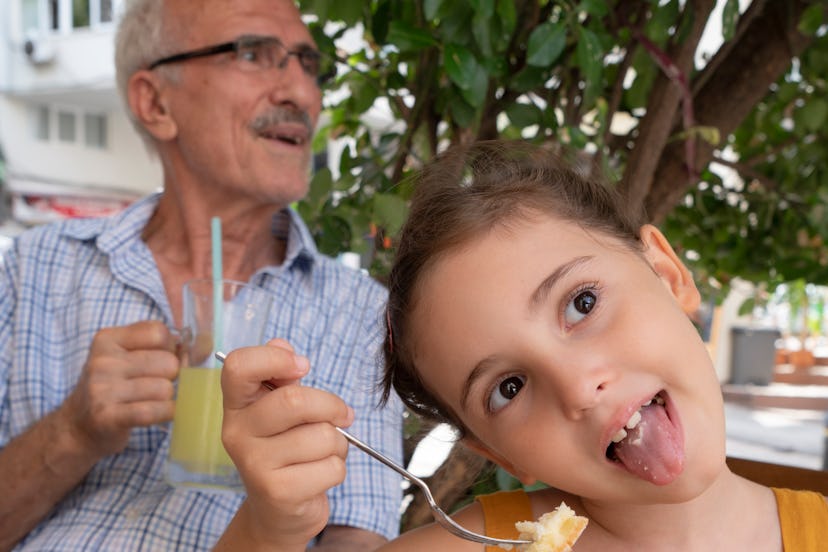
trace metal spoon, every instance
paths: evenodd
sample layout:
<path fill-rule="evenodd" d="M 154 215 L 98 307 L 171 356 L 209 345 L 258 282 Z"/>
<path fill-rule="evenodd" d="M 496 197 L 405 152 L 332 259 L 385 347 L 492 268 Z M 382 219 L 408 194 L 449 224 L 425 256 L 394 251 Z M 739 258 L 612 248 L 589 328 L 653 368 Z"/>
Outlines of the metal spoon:
<path fill-rule="evenodd" d="M 456 536 L 471 541 L 493 546 L 501 546 L 507 549 L 519 545 L 530 544 L 532 541 L 524 540 L 501 539 L 478 534 L 459 525 L 438 506 L 427 484 L 421 479 L 399 465 L 378 451 L 339 427 L 335 428 L 354 446 L 392 469 L 421 489 L 431 509 L 436 522 Z M 215 357 L 223 363 L 226 355 L 221 352 L 216 352 Z M 269 390 L 276 389 L 273 385 L 265 381 L 261 384 Z"/>

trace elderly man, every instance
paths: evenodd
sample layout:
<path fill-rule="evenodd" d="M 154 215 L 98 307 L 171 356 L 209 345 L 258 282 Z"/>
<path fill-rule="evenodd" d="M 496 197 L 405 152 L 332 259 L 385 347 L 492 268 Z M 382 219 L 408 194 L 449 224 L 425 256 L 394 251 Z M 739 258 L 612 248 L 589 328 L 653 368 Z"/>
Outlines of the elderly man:
<path fill-rule="evenodd" d="M 0 267 L 0 521 L 0 549 L 41 550 L 193 550 L 213 548 L 233 519 L 222 546 L 274 546 L 280 550 L 302 550 L 311 543 L 318 549 L 368 551 L 397 533 L 400 486 L 397 476 L 359 453 L 346 457 L 347 443 L 332 426 L 352 424 L 351 430 L 397 459 L 401 453 L 400 408 L 376 411 L 372 389 L 381 334 L 385 290 L 369 278 L 319 255 L 304 224 L 287 206 L 307 193 L 311 135 L 321 108 L 319 53 L 292 0 L 138 0 L 129 2 L 118 33 L 116 60 L 119 86 L 135 124 L 163 164 L 163 192 L 140 200 L 113 218 L 69 221 L 30 230 L 18 239 Z M 276 295 L 276 309 L 266 333 L 279 339 L 232 363 L 224 375 L 224 444 L 239 468 L 249 494 L 212 494 L 174 488 L 163 481 L 178 364 L 172 329 L 181 323 L 182 286 L 188 279 L 211 276 L 210 219 L 222 219 L 224 277 L 258 284 Z M 258 384 L 265 379 L 278 387 L 271 393 Z"/>

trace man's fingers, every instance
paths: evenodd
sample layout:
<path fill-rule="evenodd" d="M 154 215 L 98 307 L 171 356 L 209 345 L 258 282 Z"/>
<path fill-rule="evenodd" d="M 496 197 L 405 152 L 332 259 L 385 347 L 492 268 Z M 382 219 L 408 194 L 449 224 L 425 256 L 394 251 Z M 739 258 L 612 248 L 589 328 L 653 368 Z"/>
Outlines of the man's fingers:
<path fill-rule="evenodd" d="M 168 379 L 155 377 L 136 377 L 128 380 L 120 380 L 114 381 L 109 391 L 110 397 L 113 401 L 121 403 L 130 403 L 146 401 L 173 401 L 175 396 L 175 389 L 172 381 Z"/>
<path fill-rule="evenodd" d="M 88 361 L 90 373 L 96 378 L 121 378 L 154 377 L 172 380 L 177 376 L 179 363 L 177 357 L 168 351 L 158 350 L 139 350 L 112 355 L 100 354 L 90 356 Z"/>
<path fill-rule="evenodd" d="M 174 352 L 178 339 L 165 324 L 156 320 L 149 320 L 134 323 L 126 326 L 110 327 L 98 331 L 93 340 L 92 351 L 109 352 L 115 352 L 119 350 L 160 349 L 170 352 Z"/>
<path fill-rule="evenodd" d="M 173 400 L 158 400 L 156 401 L 149 401 L 133 402 L 122 406 L 122 415 L 120 421 L 123 427 L 146 427 L 161 423 L 167 422 L 173 419 L 175 406 Z"/>

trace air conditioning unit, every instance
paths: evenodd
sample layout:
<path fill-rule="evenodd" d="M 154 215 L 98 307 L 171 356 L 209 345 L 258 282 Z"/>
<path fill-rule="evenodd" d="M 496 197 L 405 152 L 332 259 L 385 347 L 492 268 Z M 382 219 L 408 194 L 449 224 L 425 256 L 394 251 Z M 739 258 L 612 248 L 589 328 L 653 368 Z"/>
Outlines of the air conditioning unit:
<path fill-rule="evenodd" d="M 24 52 L 31 63 L 35 65 L 44 65 L 53 61 L 55 57 L 56 53 L 55 47 L 49 39 L 41 36 L 33 35 L 29 35 L 24 44 Z"/>

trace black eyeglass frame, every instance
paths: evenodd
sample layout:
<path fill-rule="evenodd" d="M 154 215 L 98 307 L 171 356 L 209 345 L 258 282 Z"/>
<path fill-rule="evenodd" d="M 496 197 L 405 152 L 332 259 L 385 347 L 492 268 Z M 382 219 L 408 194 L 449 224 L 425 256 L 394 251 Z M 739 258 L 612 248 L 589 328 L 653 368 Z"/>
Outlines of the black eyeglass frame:
<path fill-rule="evenodd" d="M 291 56 L 295 56 L 306 73 L 308 73 L 302 59 L 309 55 L 317 61 L 325 57 L 323 53 L 312 48 L 296 50 L 289 50 L 277 37 L 267 36 L 245 35 L 233 41 L 205 47 L 172 55 L 158 59 L 148 65 L 147 69 L 152 70 L 162 65 L 232 52 L 236 53 L 244 47 L 264 43 L 274 43 L 280 45 L 285 51 L 284 60 L 277 65 L 283 68 Z M 336 72 L 336 68 L 333 63 L 329 71 L 315 75 L 317 83 L 320 87 L 332 78 Z M 331 56 L 332 62 L 337 62 L 336 57 Z"/>

